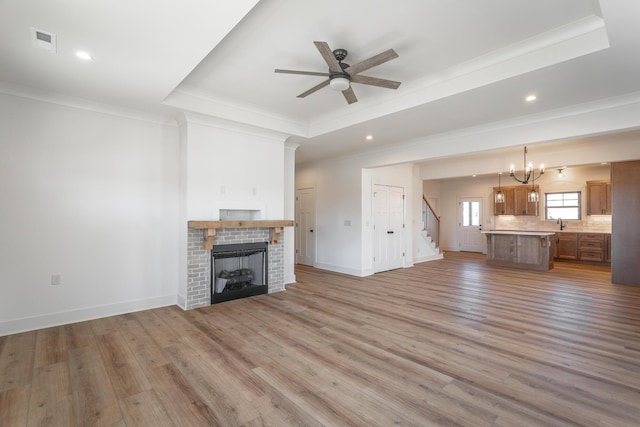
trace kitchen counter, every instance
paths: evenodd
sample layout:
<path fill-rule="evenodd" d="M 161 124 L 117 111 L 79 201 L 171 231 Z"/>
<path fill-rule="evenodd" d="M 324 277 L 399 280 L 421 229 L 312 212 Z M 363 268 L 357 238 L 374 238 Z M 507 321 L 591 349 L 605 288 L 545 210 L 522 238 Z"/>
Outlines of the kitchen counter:
<path fill-rule="evenodd" d="M 536 235 L 543 233 L 565 233 L 588 234 L 601 234 L 606 235 L 611 233 L 610 231 L 592 230 L 579 229 L 569 228 L 569 229 L 565 227 L 562 231 L 558 229 L 552 230 L 511 230 L 507 229 L 491 230 L 487 230 L 486 233 L 506 233 L 511 234 L 530 233 Z"/>
<path fill-rule="evenodd" d="M 488 265 L 532 270 L 545 271 L 551 270 L 553 267 L 556 239 L 555 240 L 556 232 L 550 231 L 530 231 L 508 230 L 489 230 L 481 232 L 487 237 L 487 254 L 486 261 Z"/>
<path fill-rule="evenodd" d="M 523 235 L 528 236 L 526 235 L 537 236 L 549 236 L 557 233 L 554 231 L 532 231 L 510 230 L 490 230 L 486 231 L 482 231 L 483 234 L 489 234 L 512 235 Z"/>

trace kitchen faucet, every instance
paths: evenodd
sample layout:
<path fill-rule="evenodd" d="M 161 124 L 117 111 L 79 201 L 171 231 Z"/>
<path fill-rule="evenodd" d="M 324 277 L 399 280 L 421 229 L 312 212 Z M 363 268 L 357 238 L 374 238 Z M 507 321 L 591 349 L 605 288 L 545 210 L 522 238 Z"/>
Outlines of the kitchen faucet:
<path fill-rule="evenodd" d="M 560 231 L 561 231 L 567 226 L 562 222 L 564 221 L 560 218 L 558 218 L 557 223 L 558 224 L 560 224 Z"/>

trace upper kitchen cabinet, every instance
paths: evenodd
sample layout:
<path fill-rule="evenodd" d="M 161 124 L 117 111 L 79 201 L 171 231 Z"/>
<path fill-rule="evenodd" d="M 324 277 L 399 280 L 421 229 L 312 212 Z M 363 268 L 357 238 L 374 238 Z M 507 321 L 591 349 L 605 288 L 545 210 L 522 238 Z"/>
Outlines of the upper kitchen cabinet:
<path fill-rule="evenodd" d="M 532 187 L 528 185 L 526 186 L 521 186 L 501 187 L 500 189 L 504 196 L 504 203 L 499 203 L 495 202 L 495 197 L 499 187 L 494 187 L 494 215 L 501 215 L 534 216 L 538 216 L 538 208 L 539 202 L 528 202 L 528 194 Z M 536 185 L 535 188 L 539 195 L 539 186 Z"/>
<path fill-rule="evenodd" d="M 509 187 L 494 187 L 494 215 L 514 215 L 514 193 L 513 188 Z M 496 202 L 496 198 L 498 191 L 501 191 L 503 195 L 503 202 L 501 203 Z"/>
<path fill-rule="evenodd" d="M 587 181 L 587 215 L 611 215 L 612 211 L 611 206 L 611 185 L 609 181 Z"/>
<path fill-rule="evenodd" d="M 514 192 L 514 215 L 538 216 L 538 207 L 539 203 L 538 201 L 532 202 L 528 201 L 528 196 L 530 191 L 532 187 L 527 185 L 528 186 L 521 186 L 515 187 Z M 536 184 L 534 187 L 539 197 L 540 193 L 539 188 Z"/>

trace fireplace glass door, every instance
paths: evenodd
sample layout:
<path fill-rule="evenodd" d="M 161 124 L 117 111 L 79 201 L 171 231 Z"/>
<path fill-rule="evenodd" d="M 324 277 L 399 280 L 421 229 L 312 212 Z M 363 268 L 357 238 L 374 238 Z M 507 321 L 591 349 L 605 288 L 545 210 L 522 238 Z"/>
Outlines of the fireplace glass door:
<path fill-rule="evenodd" d="M 253 243 L 222 245 L 215 245 L 212 250 L 211 287 L 212 303 L 220 302 L 267 293 L 268 289 L 268 269 L 267 248 L 269 244 L 265 242 Z"/>

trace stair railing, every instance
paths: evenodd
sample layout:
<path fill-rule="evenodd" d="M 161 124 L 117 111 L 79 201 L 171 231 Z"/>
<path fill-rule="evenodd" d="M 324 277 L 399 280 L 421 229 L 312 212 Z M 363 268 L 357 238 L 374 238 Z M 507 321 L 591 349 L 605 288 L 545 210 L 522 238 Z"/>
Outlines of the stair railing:
<path fill-rule="evenodd" d="M 435 212 L 435 211 L 424 195 L 423 196 L 422 210 L 423 214 L 423 226 L 426 231 L 436 244 L 436 248 L 440 249 L 440 218 Z"/>

